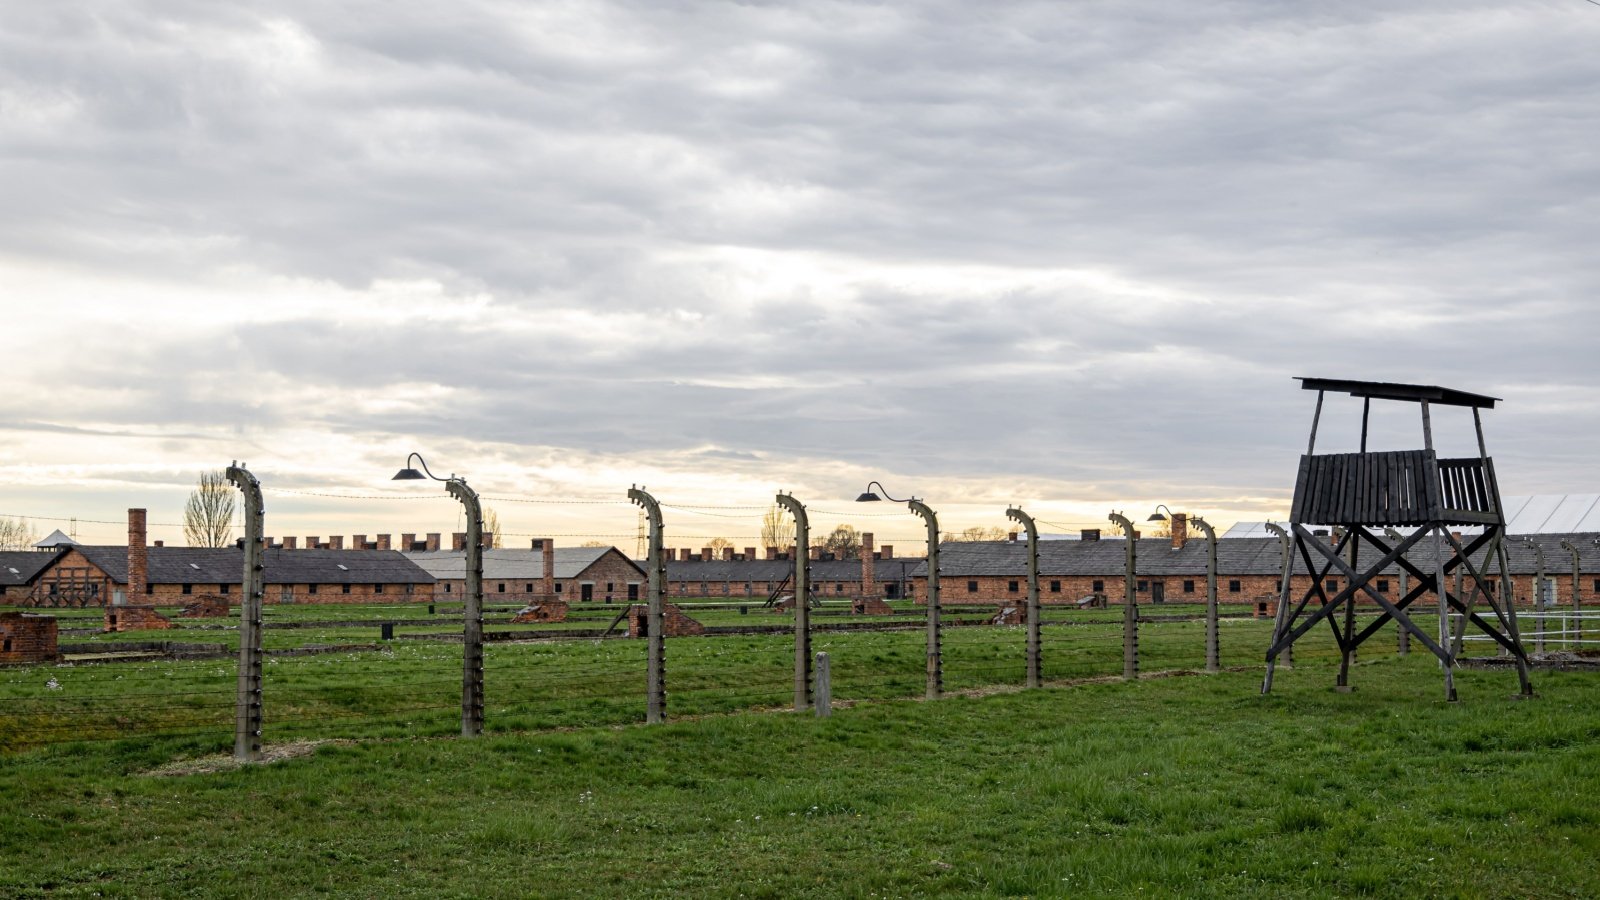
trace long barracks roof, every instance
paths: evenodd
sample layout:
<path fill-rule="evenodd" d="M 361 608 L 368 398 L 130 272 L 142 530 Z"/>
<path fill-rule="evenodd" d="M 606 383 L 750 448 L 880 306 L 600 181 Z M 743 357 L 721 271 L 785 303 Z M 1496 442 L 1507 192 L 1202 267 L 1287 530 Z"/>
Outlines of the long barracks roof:
<path fill-rule="evenodd" d="M 264 580 L 265 584 L 432 584 L 436 579 L 397 551 L 355 550 L 292 550 L 270 549 L 263 552 Z M 147 577 L 150 584 L 241 584 L 243 571 L 243 550 L 237 547 L 203 548 L 149 547 L 147 551 Z M 78 545 L 75 549 L 118 584 L 127 584 L 127 548 L 121 545 L 95 546 Z"/>
<path fill-rule="evenodd" d="M 667 580 L 674 582 L 780 582 L 794 572 L 795 560 L 737 560 L 673 560 L 667 562 Z M 858 559 L 832 559 L 810 561 L 810 576 L 813 582 L 860 582 L 862 573 L 862 561 Z M 922 558 L 874 559 L 874 579 L 879 582 L 893 583 L 911 575 L 915 567 L 925 562 Z"/>
<path fill-rule="evenodd" d="M 513 549 L 485 549 L 484 554 L 484 579 L 537 580 L 543 576 L 543 552 L 539 550 Z M 613 554 L 637 569 L 640 577 L 645 578 L 645 572 L 614 547 L 557 547 L 554 551 L 554 578 L 564 580 L 576 578 L 607 554 Z M 465 576 L 465 551 L 415 551 L 403 555 L 439 580 L 463 580 Z"/>
<path fill-rule="evenodd" d="M 34 551 L 0 551 L 0 586 L 24 586 L 32 583 L 33 579 L 65 551 Z"/>
<path fill-rule="evenodd" d="M 1504 539 L 1512 574 L 1531 575 L 1537 571 L 1537 553 L 1527 541 L 1530 537 L 1544 550 L 1547 577 L 1571 576 L 1571 552 L 1561 547 L 1563 540 L 1579 550 L 1580 574 L 1600 575 L 1600 532 L 1508 536 Z M 1044 577 L 1074 577 L 1115 578 L 1124 573 L 1126 544 L 1123 540 L 1040 542 L 1040 574 Z M 1026 575 L 1026 543 L 1003 541 L 999 542 L 955 542 L 940 544 L 940 573 L 942 577 L 1022 577 Z M 1137 576 L 1205 578 L 1207 564 L 1205 539 L 1191 539 L 1179 550 L 1172 549 L 1170 539 L 1152 538 L 1138 540 L 1135 567 Z M 1224 539 L 1218 541 L 1218 571 L 1219 577 L 1281 574 L 1282 547 L 1276 537 Z M 1423 573 L 1435 569 L 1432 538 L 1425 538 L 1409 551 L 1406 558 Z M 1308 573 L 1303 560 L 1296 553 L 1293 572 L 1302 575 Z M 911 573 L 912 577 L 927 578 L 925 561 Z M 1484 566 L 1485 548 L 1474 554 L 1475 565 Z M 1370 561 L 1376 550 L 1363 544 L 1362 554 Z M 1384 570 L 1385 575 L 1398 576 L 1401 567 L 1393 565 Z M 1445 546 L 1446 557 L 1452 552 Z"/>

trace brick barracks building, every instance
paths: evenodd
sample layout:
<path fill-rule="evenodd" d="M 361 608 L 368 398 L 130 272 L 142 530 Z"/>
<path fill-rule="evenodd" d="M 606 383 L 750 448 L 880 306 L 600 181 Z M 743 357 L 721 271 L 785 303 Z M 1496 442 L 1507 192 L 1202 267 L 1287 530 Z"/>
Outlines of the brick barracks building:
<path fill-rule="evenodd" d="M 598 602 L 637 602 L 645 596 L 648 577 L 645 570 L 614 547 L 586 547 L 554 548 L 551 539 L 533 539 L 531 549 L 484 549 L 483 591 L 485 603 L 530 603 L 557 599 L 569 603 Z M 458 536 L 457 549 L 446 551 L 435 549 L 406 552 L 405 556 L 436 579 L 435 596 L 439 599 L 459 598 L 465 588 L 465 534 Z"/>
<path fill-rule="evenodd" d="M 765 598 L 788 587 L 795 569 L 791 553 L 768 547 L 763 559 L 754 548 L 745 548 L 743 554 L 725 547 L 719 555 L 709 547 L 696 551 L 688 549 L 668 550 L 667 573 L 667 594 L 676 597 L 720 597 Z M 811 547 L 810 577 L 813 595 L 821 599 L 899 598 L 910 595 L 911 573 L 925 561 L 919 557 L 895 557 L 892 545 L 876 549 L 872 533 L 863 533 L 860 559 L 836 559 Z"/>
<path fill-rule="evenodd" d="M 1042 604 L 1072 604 L 1095 593 L 1116 605 L 1125 601 L 1125 542 L 1121 539 L 1101 540 L 1098 530 L 1089 530 L 1080 539 L 1039 542 L 1040 595 Z M 1026 542 L 1010 540 L 995 542 L 953 542 L 940 545 L 941 603 L 948 604 L 1009 602 L 1027 597 Z M 1571 554 L 1561 546 L 1563 541 L 1581 549 L 1577 588 L 1579 601 L 1586 606 L 1600 601 L 1600 552 L 1595 533 L 1507 536 L 1506 542 L 1515 596 L 1520 604 L 1531 606 L 1538 567 L 1536 551 L 1525 542 L 1531 538 L 1544 550 L 1546 590 L 1553 603 L 1570 604 L 1574 585 Z M 1136 548 L 1135 592 L 1139 603 L 1204 602 L 1206 594 L 1207 541 L 1191 538 L 1175 516 L 1172 538 L 1140 538 Z M 1225 604 L 1249 603 L 1264 613 L 1276 601 L 1281 583 L 1282 549 L 1277 537 L 1219 539 L 1217 551 L 1218 601 Z M 1291 598 L 1297 602 L 1312 584 L 1302 559 L 1295 558 L 1291 586 Z M 1397 597 L 1402 569 L 1396 565 L 1386 569 L 1373 586 L 1390 597 Z M 1426 574 L 1435 569 L 1431 540 L 1407 555 L 1409 562 Z M 928 589 L 925 560 L 911 575 L 917 601 L 925 603 Z M 1342 578 L 1330 577 L 1323 582 L 1330 593 L 1345 586 Z M 1481 552 L 1473 562 L 1483 571 L 1485 561 Z"/>
<path fill-rule="evenodd" d="M 201 597 L 219 597 L 233 603 L 242 583 L 243 553 L 242 548 L 179 548 L 145 544 L 145 510 L 129 510 L 129 544 L 125 546 L 66 545 L 30 555 L 47 560 L 27 583 L 27 594 L 12 601 L 15 605 L 36 607 L 181 606 Z M 397 551 L 284 550 L 279 546 L 264 550 L 265 603 L 351 603 L 432 601 L 435 579 Z M 7 583 L 7 599 L 13 590 Z"/>
<path fill-rule="evenodd" d="M 1124 601 L 1125 544 L 1122 539 L 1102 539 L 1100 530 L 1085 530 L 1078 540 L 1046 540 L 1039 543 L 1041 603 L 1074 604 L 1096 594 L 1117 605 Z M 679 550 L 667 564 L 669 595 L 677 597 L 768 597 L 793 575 L 793 560 L 770 547 L 761 559 L 751 547 L 741 554 L 725 548 L 718 559 L 709 547 L 699 551 Z M 943 543 L 940 547 L 941 601 L 946 604 L 1002 604 L 1027 597 L 1026 542 L 1014 538 L 1004 541 Z M 1569 605 L 1574 588 L 1571 554 L 1561 546 L 1563 541 L 1581 549 L 1576 591 L 1582 605 L 1600 604 L 1600 534 L 1587 532 L 1506 537 L 1515 595 L 1521 604 L 1531 606 L 1538 554 L 1526 541 L 1532 538 L 1546 554 L 1546 592 L 1557 604 Z M 1135 591 L 1140 604 L 1204 602 L 1207 576 L 1207 541 L 1191 537 L 1183 519 L 1174 516 L 1172 537 L 1137 539 Z M 863 585 L 871 585 L 881 598 L 910 597 L 925 604 L 927 595 L 926 559 L 895 557 L 890 546 L 874 553 L 867 535 L 862 560 L 832 560 L 813 553 L 810 575 L 816 598 L 861 598 Z M 1274 609 L 1280 586 L 1282 551 L 1278 538 L 1245 537 L 1218 540 L 1218 600 L 1225 604 L 1249 604 L 1264 614 Z M 1302 560 L 1295 558 L 1290 592 L 1297 601 L 1312 583 Z M 1398 594 L 1402 569 L 1391 565 L 1373 586 L 1391 597 Z M 1434 571 L 1431 541 L 1407 556 L 1423 573 Z M 1324 580 L 1325 588 L 1337 592 L 1344 580 L 1335 576 Z"/>

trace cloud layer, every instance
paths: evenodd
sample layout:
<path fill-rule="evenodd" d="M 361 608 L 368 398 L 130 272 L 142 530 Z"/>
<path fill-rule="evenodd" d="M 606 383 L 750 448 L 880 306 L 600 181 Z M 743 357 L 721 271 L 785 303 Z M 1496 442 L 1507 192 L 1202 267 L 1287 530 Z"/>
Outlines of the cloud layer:
<path fill-rule="evenodd" d="M 1 269 L 13 387 L 0 401 L 0 497 L 118 509 L 130 485 L 107 470 L 169 473 L 179 493 L 195 468 L 246 455 L 290 485 L 346 483 L 419 446 L 505 491 L 600 495 L 649 476 L 660 492 L 758 502 L 775 487 L 848 498 L 872 475 L 974 510 L 1016 499 L 1085 510 L 1158 500 L 1244 517 L 1281 513 L 1311 410 L 1289 376 L 1310 374 L 1447 384 L 1507 398 L 1487 422 L 1507 492 L 1594 490 L 1587 450 L 1600 430 L 1593 337 L 1600 329 L 1595 109 L 1600 108 L 1600 9 L 1586 2 L 1349 4 L 1311 9 L 1263 1 L 1181 6 L 1154 2 L 957 4 L 498 3 L 10 4 L 0 39 Z M 1410 418 L 1379 416 L 1379 444 L 1416 444 Z M 1355 406 L 1330 408 L 1329 440 L 1352 442 Z M 1446 437 L 1472 449 L 1464 424 L 1444 422 Z"/>

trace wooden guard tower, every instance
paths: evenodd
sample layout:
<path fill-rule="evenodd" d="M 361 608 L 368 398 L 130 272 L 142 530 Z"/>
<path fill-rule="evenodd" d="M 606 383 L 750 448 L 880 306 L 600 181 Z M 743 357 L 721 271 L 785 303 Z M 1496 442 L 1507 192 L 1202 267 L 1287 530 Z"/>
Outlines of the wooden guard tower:
<path fill-rule="evenodd" d="M 1284 578 L 1263 689 L 1270 692 L 1277 656 L 1324 620 L 1329 624 L 1342 655 L 1337 685 L 1347 691 L 1351 657 L 1360 645 L 1393 620 L 1436 655 L 1442 664 L 1447 700 L 1457 700 L 1452 671 L 1467 623 L 1487 634 L 1515 659 L 1522 696 L 1532 696 L 1527 657 L 1520 642 L 1504 542 L 1505 522 L 1493 464 L 1485 449 L 1480 410 L 1493 407 L 1498 399 L 1440 387 L 1300 377 L 1304 389 L 1318 392 L 1308 451 L 1300 461 L 1290 520 L 1292 546 L 1311 576 L 1310 588 L 1292 604 L 1290 579 Z M 1420 403 L 1424 449 L 1368 453 L 1368 420 L 1373 399 Z M 1355 453 L 1316 454 L 1316 436 L 1326 393 L 1345 393 L 1363 400 L 1360 451 Z M 1479 447 L 1476 457 L 1440 458 L 1435 452 L 1430 414 L 1434 405 L 1471 408 Z M 1431 592 L 1440 598 L 1437 633 L 1431 637 L 1406 612 L 1414 602 Z M 1392 599 L 1376 588 L 1379 574 L 1395 564 L 1412 576 L 1406 595 Z M 1357 631 L 1354 606 L 1359 595 L 1370 599 L 1383 613 L 1376 621 Z M 1432 560 L 1419 568 L 1406 554 L 1431 539 Z M 1337 541 L 1314 535 L 1312 525 L 1336 526 Z M 1462 595 L 1452 594 L 1446 576 L 1459 571 Z M 1482 530 L 1463 541 L 1451 529 L 1463 525 Z M 1411 530 L 1397 539 L 1386 538 L 1384 528 Z M 1497 591 L 1489 573 L 1494 565 L 1504 590 Z M 1325 583 L 1330 576 L 1338 578 L 1339 590 L 1330 593 Z M 1452 637 L 1451 609 L 1462 616 Z M 1480 600 L 1487 608 L 1482 616 L 1473 610 Z"/>

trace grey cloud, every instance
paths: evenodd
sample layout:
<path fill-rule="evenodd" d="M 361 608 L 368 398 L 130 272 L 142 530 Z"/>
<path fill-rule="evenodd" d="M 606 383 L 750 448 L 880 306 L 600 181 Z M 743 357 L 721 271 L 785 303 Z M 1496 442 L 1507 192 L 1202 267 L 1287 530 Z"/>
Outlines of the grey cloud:
<path fill-rule="evenodd" d="M 1308 9 L 1268 2 L 1212 5 L 1007 3 L 972 6 L 597 4 L 580 17 L 550 18 L 549 8 L 486 2 L 439 10 L 423 3 L 34 7 L 0 38 L 0 84 L 36 104 L 70 100 L 69 125 L 28 127 L 0 139 L 12 209 L 0 219 L 0 238 L 15 256 L 160 280 L 204 279 L 232 265 L 363 289 L 378 279 L 437 279 L 455 296 L 489 292 L 506 322 L 534 323 L 566 308 L 642 316 L 638 343 L 519 329 L 516 333 L 321 319 L 233 330 L 200 347 L 147 346 L 76 372 L 81 386 L 132 393 L 76 402 L 75 414 L 105 422 L 243 423 L 265 431 L 309 414 L 293 394 L 228 400 L 186 394 L 183 379 L 279 376 L 307 391 L 394 390 L 414 381 L 455 386 L 462 396 L 439 413 L 331 410 L 321 427 L 352 433 L 451 435 L 602 450 L 715 448 L 740 464 L 788 453 L 924 474 L 1047 476 L 1117 487 L 1151 481 L 1242 493 L 1286 480 L 1260 464 L 1298 454 L 1310 408 L 1288 375 L 1325 374 L 1448 383 L 1509 398 L 1490 422 L 1504 470 L 1548 489 L 1585 487 L 1579 444 L 1593 439 L 1600 413 L 1591 403 L 1557 416 L 1517 407 L 1553 384 L 1578 397 L 1600 388 L 1590 337 L 1600 331 L 1592 113 L 1600 92 L 1600 10 L 1573 3 L 1346 4 Z M 808 283 L 763 300 L 726 295 L 717 262 L 667 262 L 728 246 L 904 266 L 975 265 L 1026 273 L 1085 268 L 1197 301 L 1138 317 L 1149 301 L 1110 288 L 917 288 L 863 279 L 852 310 Z M 678 309 L 705 315 L 700 324 L 651 329 Z M 295 41 L 312 40 L 315 71 L 297 70 Z"/>

